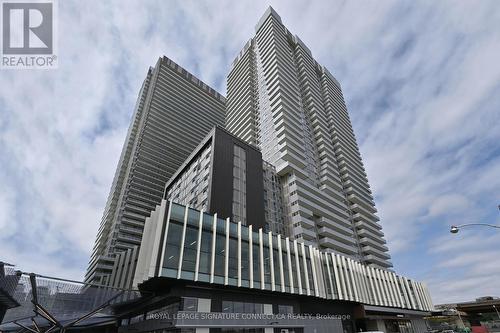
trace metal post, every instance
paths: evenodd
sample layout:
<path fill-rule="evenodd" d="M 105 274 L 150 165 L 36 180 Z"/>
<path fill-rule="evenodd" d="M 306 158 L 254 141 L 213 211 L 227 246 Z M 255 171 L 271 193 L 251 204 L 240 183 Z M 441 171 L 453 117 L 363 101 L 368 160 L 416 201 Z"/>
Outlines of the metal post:
<path fill-rule="evenodd" d="M 493 307 L 495 310 L 500 321 L 500 314 L 498 310 L 494 304 Z M 500 209 L 500 206 L 499 207 Z"/>
<path fill-rule="evenodd" d="M 460 320 L 460 322 L 462 326 L 462 328 L 465 328 L 465 325 L 462 318 L 460 314 L 460 312 L 456 307 L 455 309 L 457 312 L 458 316 Z"/>

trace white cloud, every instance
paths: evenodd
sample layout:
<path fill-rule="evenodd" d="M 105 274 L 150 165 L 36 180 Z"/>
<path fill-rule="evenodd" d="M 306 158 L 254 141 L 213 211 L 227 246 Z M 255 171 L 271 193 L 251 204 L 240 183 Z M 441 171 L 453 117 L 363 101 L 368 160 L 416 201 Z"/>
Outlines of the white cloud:
<path fill-rule="evenodd" d="M 500 242 L 500 233 L 496 233 L 490 229 L 464 229 L 452 238 L 441 237 L 434 240 L 430 246 L 430 251 L 438 260 L 429 273 L 428 280 L 433 292 L 434 300 L 441 303 L 448 302 L 471 300 L 481 296 L 492 295 L 498 295 L 499 286 L 498 277 L 500 273 L 500 266 L 498 262 L 500 255 L 500 250 L 497 246 Z"/>
<path fill-rule="evenodd" d="M 15 221 L 12 212 L 14 211 L 15 201 L 13 197 L 13 193 L 11 192 L 4 191 L 0 193 L 0 229 L 5 236 L 6 237 L 11 237 L 15 233 L 16 229 L 16 224 L 11 222 Z"/>
<path fill-rule="evenodd" d="M 469 209 L 469 203 L 465 196 L 457 194 L 452 193 L 443 195 L 437 198 L 431 204 L 429 208 L 429 216 L 433 217 L 438 216 L 449 214 L 455 214 L 463 212 Z M 459 210 L 457 213 L 457 209 Z"/>

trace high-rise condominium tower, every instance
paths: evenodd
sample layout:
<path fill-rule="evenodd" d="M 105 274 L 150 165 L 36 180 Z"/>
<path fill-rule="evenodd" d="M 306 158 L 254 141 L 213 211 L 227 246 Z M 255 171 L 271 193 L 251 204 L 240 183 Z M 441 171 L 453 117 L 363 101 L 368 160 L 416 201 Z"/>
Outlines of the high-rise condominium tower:
<path fill-rule="evenodd" d="M 144 221 L 161 201 L 166 183 L 200 142 L 214 126 L 224 124 L 225 100 L 220 94 L 169 59 L 164 57 L 159 59 L 155 67 L 150 68 L 142 86 L 116 171 L 104 212 L 85 278 L 86 282 L 108 284 L 119 287 L 127 287 L 131 285 L 135 260 L 142 237 Z"/>
<path fill-rule="evenodd" d="M 263 159 L 275 167 L 281 183 L 287 231 L 291 237 L 320 248 L 346 254 L 370 265 L 387 268 L 392 266 L 372 197 L 339 82 L 313 58 L 311 52 L 297 36 L 292 35 L 282 23 L 280 16 L 270 7 L 256 25 L 256 34 L 245 46 L 233 63 L 227 81 L 227 107 L 226 128 L 237 136 L 261 149 Z"/>

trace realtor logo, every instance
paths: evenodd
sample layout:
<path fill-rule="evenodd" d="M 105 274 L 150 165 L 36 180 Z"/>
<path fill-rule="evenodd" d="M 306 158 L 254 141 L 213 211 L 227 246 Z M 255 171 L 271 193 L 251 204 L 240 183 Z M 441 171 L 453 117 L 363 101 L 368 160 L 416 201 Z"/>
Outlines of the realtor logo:
<path fill-rule="evenodd" d="M 55 46 L 55 5 L 53 1 L 46 0 L 44 1 L 32 1 L 28 2 L 10 1 L 6 1 L 2 2 L 2 57 L 1 68 L 55 68 L 57 57 L 54 52 Z"/>

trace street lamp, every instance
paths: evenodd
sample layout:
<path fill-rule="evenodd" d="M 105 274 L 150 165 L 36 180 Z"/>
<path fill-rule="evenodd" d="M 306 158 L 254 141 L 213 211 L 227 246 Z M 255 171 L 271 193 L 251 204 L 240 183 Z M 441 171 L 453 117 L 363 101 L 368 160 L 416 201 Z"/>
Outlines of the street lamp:
<path fill-rule="evenodd" d="M 482 223 L 467 223 L 469 224 L 453 225 L 451 226 L 450 231 L 451 233 L 456 234 L 460 229 L 461 228 L 471 226 L 485 226 L 500 229 L 500 227 L 499 225 L 495 225 Z M 500 210 L 500 205 L 498 205 L 498 209 Z"/>
<path fill-rule="evenodd" d="M 495 305 L 492 305 L 496 312 L 499 319 L 500 321 L 500 314 L 498 310 Z"/>
<path fill-rule="evenodd" d="M 496 225 L 487 224 L 481 223 L 472 223 L 468 224 L 464 224 L 455 226 L 453 224 L 450 229 L 450 232 L 455 234 L 458 233 L 459 229 L 464 227 L 473 226 L 485 226 L 489 227 L 496 228 L 500 229 L 500 226 Z"/>

